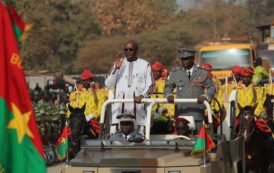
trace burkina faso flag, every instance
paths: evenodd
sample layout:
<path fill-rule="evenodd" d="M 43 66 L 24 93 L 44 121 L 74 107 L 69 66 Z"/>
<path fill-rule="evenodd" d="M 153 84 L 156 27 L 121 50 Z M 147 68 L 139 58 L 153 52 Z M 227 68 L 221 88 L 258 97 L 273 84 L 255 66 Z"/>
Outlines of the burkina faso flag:
<path fill-rule="evenodd" d="M 58 142 L 56 146 L 57 154 L 59 160 L 64 160 L 66 158 L 68 150 L 68 138 L 71 134 L 71 129 L 69 127 L 65 127 L 62 132 L 60 138 L 59 136 Z"/>
<path fill-rule="evenodd" d="M 12 24 L 13 29 L 16 37 L 17 41 L 24 41 L 27 37 L 27 31 L 31 29 L 31 25 L 25 22 L 19 15 L 12 4 L 9 0 L 6 0 L 7 7 L 10 17 Z"/>
<path fill-rule="evenodd" d="M 192 154 L 194 156 L 198 156 L 204 153 L 205 152 L 207 152 L 214 148 L 215 148 L 215 144 L 212 140 L 210 136 L 208 135 L 204 126 L 204 124 L 200 129 L 198 136 L 195 140 L 195 143 L 193 147 Z"/>
<path fill-rule="evenodd" d="M 35 119 L 29 94 L 25 79 L 22 63 L 17 45 L 16 39 L 13 30 L 11 20 L 4 2 L 0 1 L 0 150 L 0 172 L 3 173 L 42 173 L 46 172 L 45 162 L 43 158 L 44 154 L 43 153 L 42 145 Z"/>

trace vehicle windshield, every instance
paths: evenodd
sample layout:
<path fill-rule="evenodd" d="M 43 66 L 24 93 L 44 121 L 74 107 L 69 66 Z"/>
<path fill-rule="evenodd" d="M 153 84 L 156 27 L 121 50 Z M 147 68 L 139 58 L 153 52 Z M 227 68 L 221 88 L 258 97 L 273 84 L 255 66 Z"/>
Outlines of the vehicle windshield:
<path fill-rule="evenodd" d="M 271 68 L 274 68 L 274 50 L 257 50 L 257 56 L 260 57 L 264 58 L 265 56 L 268 60 L 269 64 L 270 64 Z"/>
<path fill-rule="evenodd" d="M 202 64 L 206 62 L 210 63 L 212 65 L 213 69 L 218 70 L 218 69 L 227 70 L 231 69 L 234 65 L 238 65 L 242 67 L 249 67 L 251 58 L 250 57 L 250 50 L 248 49 L 229 49 L 227 50 L 206 51 L 202 51 L 201 53 L 201 57 L 200 64 Z"/>

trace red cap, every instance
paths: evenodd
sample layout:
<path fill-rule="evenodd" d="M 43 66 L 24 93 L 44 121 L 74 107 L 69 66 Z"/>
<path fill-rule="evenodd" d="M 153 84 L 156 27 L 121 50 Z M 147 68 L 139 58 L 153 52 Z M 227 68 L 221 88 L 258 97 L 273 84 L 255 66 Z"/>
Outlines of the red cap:
<path fill-rule="evenodd" d="M 187 119 L 180 117 L 178 118 L 176 118 L 176 123 L 182 122 L 183 123 L 190 123 Z"/>
<path fill-rule="evenodd" d="M 84 70 L 82 73 L 80 78 L 83 80 L 92 78 L 96 77 L 88 70 Z"/>
<path fill-rule="evenodd" d="M 202 64 L 202 68 L 207 69 L 205 70 L 211 71 L 212 69 L 212 65 L 206 62 Z"/>
<path fill-rule="evenodd" d="M 241 67 L 237 65 L 236 65 L 232 67 L 232 73 L 235 74 L 240 74 Z"/>
<path fill-rule="evenodd" d="M 151 66 L 152 70 L 155 71 L 162 71 L 162 70 L 164 66 L 159 62 L 158 61 L 154 62 Z"/>
<path fill-rule="evenodd" d="M 241 68 L 240 73 L 242 76 L 252 76 L 254 73 L 252 69 L 248 68 Z"/>

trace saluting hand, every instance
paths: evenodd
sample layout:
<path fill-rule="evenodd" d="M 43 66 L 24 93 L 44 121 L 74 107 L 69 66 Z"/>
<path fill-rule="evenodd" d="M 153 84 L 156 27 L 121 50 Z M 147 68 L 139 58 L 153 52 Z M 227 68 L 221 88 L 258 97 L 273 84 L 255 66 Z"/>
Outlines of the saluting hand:
<path fill-rule="evenodd" d="M 121 66 L 123 61 L 123 57 L 121 52 L 118 52 L 115 56 L 115 60 L 114 65 L 115 63 L 115 69 L 119 69 Z"/>
<path fill-rule="evenodd" d="M 174 96 L 171 95 L 167 97 L 168 104 L 169 103 L 174 103 Z"/>

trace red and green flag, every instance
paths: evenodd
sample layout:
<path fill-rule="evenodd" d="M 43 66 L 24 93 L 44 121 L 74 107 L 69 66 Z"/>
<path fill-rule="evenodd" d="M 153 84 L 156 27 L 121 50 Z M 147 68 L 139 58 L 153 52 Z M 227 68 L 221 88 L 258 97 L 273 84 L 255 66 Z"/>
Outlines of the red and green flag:
<path fill-rule="evenodd" d="M 66 158 L 68 150 L 68 138 L 71 134 L 71 129 L 67 127 L 65 127 L 62 132 L 61 136 L 59 137 L 57 145 L 56 144 L 57 150 L 57 155 L 59 160 L 64 160 Z"/>
<path fill-rule="evenodd" d="M 192 151 L 192 155 L 194 156 L 198 156 L 204 153 L 205 152 L 207 152 L 214 148 L 215 148 L 215 144 L 212 140 L 210 136 L 206 133 L 206 130 L 204 126 L 202 126 L 199 133 L 197 138 L 196 138 L 194 146 Z"/>
<path fill-rule="evenodd" d="M 0 146 L 1 150 L 0 159 L 0 172 L 15 173 L 22 172 L 26 173 L 31 172 L 31 173 L 35 172 L 44 173 L 46 170 L 42 145 L 37 126 L 26 82 L 22 64 L 17 44 L 9 14 L 5 5 L 1 0 L 0 3 Z"/>
<path fill-rule="evenodd" d="M 25 22 L 19 15 L 12 4 L 13 3 L 8 0 L 6 0 L 6 5 L 9 13 L 13 28 L 17 41 L 21 41 L 23 42 L 27 37 L 27 31 L 31 29 L 31 25 Z"/>

